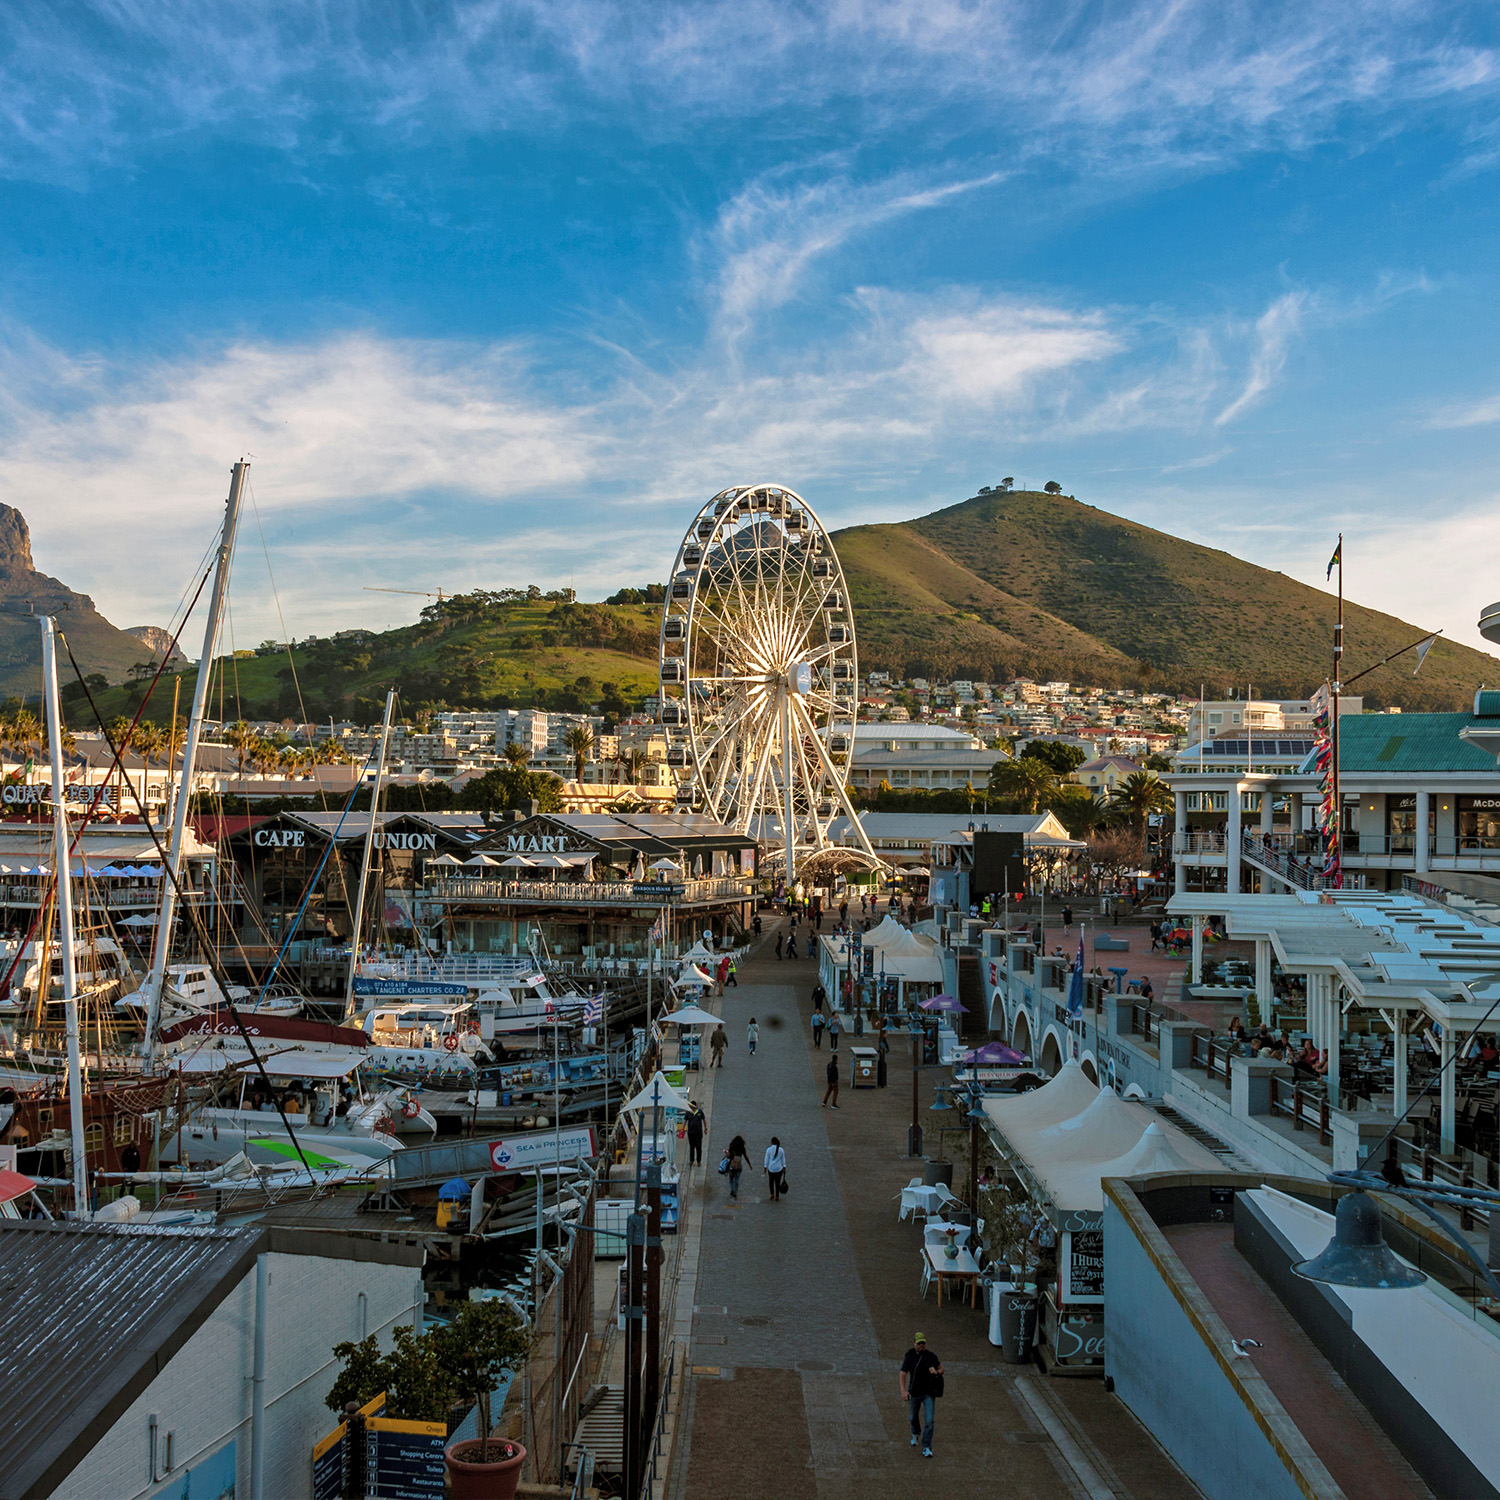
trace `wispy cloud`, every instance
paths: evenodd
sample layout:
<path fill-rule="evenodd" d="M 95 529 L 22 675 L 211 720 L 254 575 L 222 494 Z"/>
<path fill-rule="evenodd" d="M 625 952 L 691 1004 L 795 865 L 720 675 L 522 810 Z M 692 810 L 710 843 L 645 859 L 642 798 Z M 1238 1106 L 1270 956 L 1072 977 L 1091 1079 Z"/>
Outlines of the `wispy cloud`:
<path fill-rule="evenodd" d="M 1309 302 L 1308 295 L 1304 290 L 1284 293 L 1268 307 L 1255 324 L 1255 346 L 1244 385 L 1238 394 L 1215 418 L 1215 426 L 1224 426 L 1239 416 L 1266 393 L 1284 368 L 1291 343 L 1301 331 L 1304 314 Z"/>
<path fill-rule="evenodd" d="M 1460 41 L 1443 8 L 1391 0 L 1356 6 L 1333 0 L 1305 4 L 1146 0 L 1104 12 L 1082 1 L 1000 0 L 668 0 L 647 7 L 620 0 L 457 0 L 413 10 L 280 0 L 222 0 L 211 7 L 97 0 L 69 7 L 10 6 L 0 18 L 0 171 L 21 175 L 72 175 L 195 129 L 264 142 L 305 163 L 370 131 L 417 142 L 480 129 L 559 128 L 588 116 L 646 138 L 677 138 L 700 122 L 764 118 L 788 140 L 810 130 L 816 112 L 849 105 L 852 142 L 959 111 L 941 133 L 985 131 L 1023 153 L 1080 154 L 1120 167 L 1129 156 L 1217 159 L 1228 153 L 1317 140 L 1355 109 L 1373 116 L 1493 90 L 1499 73 L 1494 50 Z"/>
<path fill-rule="evenodd" d="M 1452 405 L 1434 412 L 1427 420 L 1427 427 L 1437 430 L 1459 429 L 1485 426 L 1500 422 L 1500 394 L 1492 394 L 1476 401 Z"/>

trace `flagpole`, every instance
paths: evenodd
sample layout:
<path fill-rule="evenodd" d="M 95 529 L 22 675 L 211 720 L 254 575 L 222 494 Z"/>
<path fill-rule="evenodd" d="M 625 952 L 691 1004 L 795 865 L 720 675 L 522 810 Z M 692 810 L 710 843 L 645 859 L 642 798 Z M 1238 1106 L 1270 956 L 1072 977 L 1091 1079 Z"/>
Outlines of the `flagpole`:
<path fill-rule="evenodd" d="M 1341 689 L 1341 665 L 1343 652 L 1344 606 L 1344 568 L 1342 554 L 1342 534 L 1340 532 L 1336 550 L 1338 569 L 1337 616 L 1335 629 L 1331 691 L 1331 755 L 1334 845 L 1335 857 L 1332 877 L 1334 889 L 1342 889 L 1342 800 L 1340 776 L 1340 741 L 1339 704 Z"/>

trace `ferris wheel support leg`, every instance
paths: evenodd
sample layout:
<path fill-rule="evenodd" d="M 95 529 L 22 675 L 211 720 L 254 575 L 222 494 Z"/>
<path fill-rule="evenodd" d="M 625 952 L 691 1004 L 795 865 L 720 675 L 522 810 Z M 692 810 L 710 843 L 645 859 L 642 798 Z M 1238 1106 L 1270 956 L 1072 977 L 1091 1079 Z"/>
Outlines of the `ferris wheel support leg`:
<path fill-rule="evenodd" d="M 838 801 L 843 808 L 862 851 L 877 864 L 881 863 L 849 799 L 844 779 L 834 765 L 815 729 L 811 736 L 812 742 L 833 783 Z M 808 724 L 810 730 L 814 728 L 809 719 Z"/>
<path fill-rule="evenodd" d="M 783 799 L 783 829 L 784 833 L 786 878 L 789 890 L 792 883 L 794 872 L 793 860 L 794 852 L 795 830 L 793 825 L 795 812 L 792 791 L 793 764 L 792 715 L 792 694 L 783 688 L 782 777 Z"/>

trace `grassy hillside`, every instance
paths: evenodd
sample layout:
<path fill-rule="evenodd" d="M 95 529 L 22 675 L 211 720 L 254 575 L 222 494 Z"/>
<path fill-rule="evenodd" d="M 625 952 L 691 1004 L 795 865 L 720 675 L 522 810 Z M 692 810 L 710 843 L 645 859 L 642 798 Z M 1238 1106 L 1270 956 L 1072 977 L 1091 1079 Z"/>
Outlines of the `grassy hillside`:
<path fill-rule="evenodd" d="M 1061 496 L 1017 492 L 982 496 L 899 525 L 850 528 L 834 536 L 855 607 L 862 667 L 939 677 L 963 675 L 998 681 L 1022 673 L 1195 692 L 1204 684 L 1211 695 L 1252 686 L 1264 696 L 1305 696 L 1327 677 L 1336 606 L 1330 595 L 1217 550 L 1167 535 Z M 1364 679 L 1356 689 L 1375 704 L 1434 709 L 1463 707 L 1481 681 L 1500 682 L 1500 660 L 1457 643 L 1440 641 L 1414 680 L 1409 657 Z M 1351 675 L 1415 639 L 1422 627 L 1346 601 L 1346 674 Z"/>
<path fill-rule="evenodd" d="M 546 707 L 568 711 L 599 704 L 607 712 L 622 713 L 656 688 L 657 613 L 654 607 L 589 605 L 532 601 L 462 610 L 379 634 L 355 633 L 356 639 L 313 641 L 273 655 L 226 658 L 216 663 L 211 714 L 226 719 L 379 719 L 387 686 L 396 685 L 404 714 L 427 708 Z M 140 688 L 113 688 L 97 695 L 103 715 L 133 714 L 142 694 Z M 163 724 L 171 717 L 174 682 L 169 674 L 156 690 L 145 716 Z M 182 674 L 179 712 L 185 715 L 192 688 L 192 673 Z M 73 701 L 68 716 L 76 729 L 88 718 L 87 705 Z"/>

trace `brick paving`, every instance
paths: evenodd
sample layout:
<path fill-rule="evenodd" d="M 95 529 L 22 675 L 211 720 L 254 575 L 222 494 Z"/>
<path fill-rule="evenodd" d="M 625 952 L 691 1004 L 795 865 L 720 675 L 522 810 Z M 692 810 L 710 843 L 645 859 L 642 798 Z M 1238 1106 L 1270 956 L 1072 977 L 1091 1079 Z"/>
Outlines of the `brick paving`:
<path fill-rule="evenodd" d="M 688 1182 L 687 1198 L 702 1227 L 685 1410 L 689 1430 L 679 1448 L 672 1493 L 686 1500 L 828 1500 L 933 1488 L 952 1500 L 996 1494 L 1116 1500 L 1183 1500 L 1198 1493 L 1097 1379 L 1047 1380 L 1034 1368 L 1002 1365 L 987 1339 L 983 1311 L 919 1296 L 919 1228 L 897 1222 L 896 1194 L 919 1168 L 904 1154 L 911 1099 L 909 1063 L 896 1041 L 888 1090 L 852 1090 L 846 1066 L 838 1111 L 820 1107 L 828 1048 L 813 1050 L 806 1023 L 816 972 L 811 961 L 781 962 L 762 955 L 741 966 L 741 986 L 716 1002 L 727 1019 L 732 1049 L 714 1080 L 705 1169 Z M 939 1404 L 933 1461 L 911 1449 L 895 1371 L 918 1327 L 945 1363 L 948 1392 Z M 736 1132 L 744 1134 L 753 1154 L 736 1204 L 714 1168 L 723 1144 Z M 779 1135 L 788 1155 L 789 1196 L 771 1203 L 758 1163 L 770 1135 Z M 761 1025 L 759 1051 L 747 1056 L 744 1025 L 753 1013 Z M 939 1073 L 920 1077 L 924 1126 L 934 1117 L 926 1113 Z"/>

